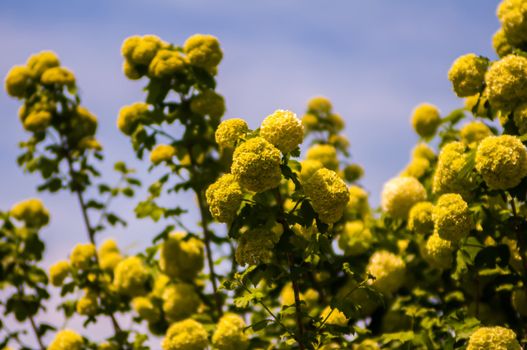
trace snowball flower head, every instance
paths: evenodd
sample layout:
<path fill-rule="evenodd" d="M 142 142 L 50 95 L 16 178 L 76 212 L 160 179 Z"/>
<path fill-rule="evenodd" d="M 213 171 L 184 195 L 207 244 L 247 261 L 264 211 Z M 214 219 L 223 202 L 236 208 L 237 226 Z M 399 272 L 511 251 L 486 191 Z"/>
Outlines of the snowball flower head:
<path fill-rule="evenodd" d="M 86 108 L 82 106 L 77 106 L 70 122 L 71 124 L 71 130 L 68 136 L 72 139 L 79 140 L 87 136 L 92 136 L 96 133 L 98 122 L 97 117 Z"/>
<path fill-rule="evenodd" d="M 343 171 L 343 176 L 345 180 L 349 182 L 353 182 L 358 180 L 364 175 L 364 171 L 363 167 L 358 164 L 350 164 L 345 167 Z"/>
<path fill-rule="evenodd" d="M 436 233 L 430 236 L 427 240 L 425 246 L 425 259 L 433 266 L 440 269 L 447 269 L 451 267 L 453 259 L 452 252 L 453 254 L 453 245 L 451 241 L 445 240 L 439 237 L 440 236 Z"/>
<path fill-rule="evenodd" d="M 445 194 L 440 196 L 433 210 L 434 232 L 438 234 L 441 239 L 457 242 L 467 236 L 472 226 L 472 221 L 470 212 L 467 204 L 460 195 L 451 193 L 452 194 Z"/>
<path fill-rule="evenodd" d="M 424 143 L 418 143 L 412 150 L 411 154 L 412 158 L 423 158 L 428 160 L 431 162 L 435 160 L 436 156 L 433 150 L 428 144 Z"/>
<path fill-rule="evenodd" d="M 231 172 L 242 187 L 250 191 L 261 192 L 277 187 L 280 183 L 281 175 L 280 163 L 281 159 L 280 151 L 262 137 L 255 137 L 244 142 L 234 150 Z"/>
<path fill-rule="evenodd" d="M 10 96 L 19 98 L 23 98 L 28 90 L 32 84 L 31 75 L 31 71 L 27 67 L 23 66 L 13 66 L 9 71 L 6 76 L 4 85 L 6 91 Z"/>
<path fill-rule="evenodd" d="M 206 198 L 209 209 L 213 217 L 220 222 L 229 223 L 234 219 L 243 199 L 243 193 L 240 186 L 232 174 L 224 174 L 217 180 L 207 188 L 206 194 Z"/>
<path fill-rule="evenodd" d="M 73 331 L 68 329 L 66 329 L 58 332 L 53 340 L 48 347 L 47 350 L 80 350 L 84 349 L 84 343 L 83 339 L 80 335 Z"/>
<path fill-rule="evenodd" d="M 235 258 L 237 263 L 242 266 L 249 265 L 258 265 L 264 263 L 268 263 L 272 260 L 274 246 L 276 242 L 275 235 L 270 230 L 263 228 L 257 228 L 248 231 L 241 234 L 238 241 L 238 246 L 235 253 Z"/>
<path fill-rule="evenodd" d="M 70 262 L 73 267 L 77 269 L 85 270 L 89 268 L 95 259 L 96 253 L 96 247 L 91 243 L 82 244 L 80 243 L 75 246 L 70 254 Z"/>
<path fill-rule="evenodd" d="M 234 148 L 236 144 L 249 130 L 248 126 L 245 120 L 238 118 L 233 118 L 222 121 L 219 125 L 215 133 L 215 139 L 218 145 L 223 148 Z"/>
<path fill-rule="evenodd" d="M 62 285 L 65 279 L 66 279 L 70 272 L 70 266 L 69 262 L 65 260 L 62 260 L 57 262 L 51 266 L 49 271 L 50 281 L 52 285 L 57 287 Z"/>
<path fill-rule="evenodd" d="M 473 145 L 478 143 L 485 138 L 492 135 L 492 133 L 490 129 L 487 125 L 482 122 L 478 121 L 473 121 L 468 123 L 461 128 L 460 133 L 461 139 L 465 144 L 469 145 Z"/>
<path fill-rule="evenodd" d="M 212 90 L 205 90 L 198 95 L 193 97 L 191 101 L 190 107 L 192 112 L 203 116 L 208 115 L 212 118 L 220 118 L 225 112 L 225 101 L 223 97 Z"/>
<path fill-rule="evenodd" d="M 413 127 L 416 132 L 420 137 L 427 138 L 434 136 L 441 122 L 440 114 L 438 109 L 435 105 L 424 103 L 419 105 L 414 109 L 412 114 L 411 121 Z"/>
<path fill-rule="evenodd" d="M 161 344 L 163 350 L 204 350 L 208 345 L 208 333 L 201 323 L 191 319 L 187 319 L 182 321 L 172 324 L 167 331 L 166 335 Z"/>
<path fill-rule="evenodd" d="M 41 132 L 45 130 L 51 123 L 52 117 L 51 113 L 49 111 L 41 110 L 36 110 L 38 111 L 33 111 L 24 119 L 23 124 L 24 129 L 31 132 Z"/>
<path fill-rule="evenodd" d="M 476 154 L 476 168 L 483 178 L 486 184 L 492 189 L 506 190 L 517 186 L 527 174 L 527 151 L 524 145 L 517 137 L 508 135 L 486 137 L 479 145 Z"/>
<path fill-rule="evenodd" d="M 439 155 L 435 173 L 434 172 L 433 185 L 433 192 L 438 194 L 445 193 L 459 193 L 464 196 L 468 196 L 473 188 L 477 185 L 472 177 L 462 177 L 461 174 L 468 160 L 468 156 L 465 152 L 467 146 L 461 142 L 452 142 L 444 146 Z"/>
<path fill-rule="evenodd" d="M 10 213 L 12 217 L 18 220 L 23 221 L 26 226 L 35 228 L 39 228 L 48 224 L 50 217 L 49 212 L 40 199 L 36 198 L 32 198 L 17 203 L 11 208 Z"/>
<path fill-rule="evenodd" d="M 326 144 L 315 144 L 308 149 L 306 155 L 306 160 L 316 160 L 320 162 L 327 168 L 331 170 L 337 170 L 339 162 L 337 156 L 337 152 L 334 146 Z"/>
<path fill-rule="evenodd" d="M 503 29 L 508 42 L 515 46 L 519 46 L 527 42 L 527 8 L 523 0 L 503 0 L 498 7 L 497 12 L 498 19 L 500 20 Z"/>
<path fill-rule="evenodd" d="M 417 203 L 426 200 L 427 196 L 426 191 L 422 184 L 416 179 L 412 177 L 397 177 L 386 182 L 383 188 L 381 199 L 381 205 L 384 212 L 395 218 L 402 219 L 407 219 L 410 209 Z"/>
<path fill-rule="evenodd" d="M 154 164 L 158 164 L 162 162 L 167 162 L 171 160 L 176 154 L 176 150 L 173 146 L 164 144 L 158 144 L 152 151 L 150 155 L 150 161 Z"/>
<path fill-rule="evenodd" d="M 158 50 L 167 45 L 161 39 L 154 35 L 146 35 L 142 36 L 132 36 L 124 40 L 124 41 L 121 47 L 121 53 L 127 61 L 134 65 L 148 66 L 155 56 Z"/>
<path fill-rule="evenodd" d="M 160 252 L 160 260 L 159 262 L 161 270 L 167 275 L 173 278 L 177 278 L 185 280 L 193 280 L 203 268 L 204 248 L 203 243 L 198 239 L 194 237 L 188 238 L 186 232 L 171 232 L 166 241 L 162 244 Z"/>
<path fill-rule="evenodd" d="M 31 55 L 28 59 L 26 63 L 27 67 L 30 70 L 32 77 L 39 80 L 43 73 L 48 69 L 60 66 L 60 62 L 58 56 L 52 51 L 41 51 L 41 52 Z"/>
<path fill-rule="evenodd" d="M 133 308 L 141 318 L 146 320 L 149 322 L 157 322 L 160 317 L 160 310 L 153 303 L 151 299 L 147 297 L 141 297 L 137 297 L 132 300 L 132 306 Z"/>
<path fill-rule="evenodd" d="M 123 258 L 117 246 L 117 243 L 112 239 L 106 239 L 101 245 L 98 250 L 97 254 L 98 254 L 99 263 L 100 267 L 104 270 L 113 271 L 117 265 Z"/>
<path fill-rule="evenodd" d="M 368 273 L 375 277 L 375 280 L 370 283 L 380 292 L 384 294 L 390 294 L 398 290 L 404 282 L 406 267 L 405 263 L 402 258 L 390 252 L 381 250 L 376 252 L 372 255 L 366 268 Z"/>
<path fill-rule="evenodd" d="M 267 140 L 276 147 L 283 153 L 288 153 L 294 150 L 302 143 L 304 134 L 304 128 L 299 118 L 297 118 L 296 114 L 290 111 L 284 110 L 276 110 L 275 112 L 265 118 L 262 123 L 260 129 L 260 136 Z"/>
<path fill-rule="evenodd" d="M 413 177 L 417 179 L 423 177 L 430 168 L 430 161 L 424 158 L 413 158 L 403 171 L 400 174 L 400 176 L 405 177 Z"/>
<path fill-rule="evenodd" d="M 175 74 L 184 70 L 186 62 L 182 55 L 176 51 L 165 49 L 160 49 L 156 54 L 149 66 L 149 72 L 150 76 L 156 78 L 160 78 L 160 79 L 173 76 Z"/>
<path fill-rule="evenodd" d="M 311 98 L 308 103 L 308 110 L 313 113 L 322 114 L 329 114 L 332 110 L 332 105 L 331 101 L 327 98 L 322 96 L 318 96 Z"/>
<path fill-rule="evenodd" d="M 303 183 L 307 181 L 315 172 L 324 167 L 324 166 L 320 161 L 316 160 L 313 160 L 307 159 L 302 161 L 301 162 L 300 181 Z"/>
<path fill-rule="evenodd" d="M 92 316 L 96 314 L 98 310 L 98 301 L 96 292 L 86 288 L 84 295 L 77 301 L 76 308 L 77 313 L 81 315 L 85 315 Z"/>
<path fill-rule="evenodd" d="M 419 202 L 412 207 L 409 213 L 408 220 L 408 228 L 412 231 L 419 234 L 428 234 L 432 232 L 434 227 L 432 216 L 433 209 L 434 205 L 430 202 Z"/>
<path fill-rule="evenodd" d="M 480 327 L 471 335 L 468 343 L 467 350 L 521 350 L 521 347 L 516 338 L 516 334 L 510 329 L 498 326 L 493 327 Z"/>
<path fill-rule="evenodd" d="M 330 224 L 337 222 L 342 216 L 349 201 L 350 195 L 347 187 L 345 183 L 334 171 L 324 168 L 315 172 L 304 184 L 304 188 L 306 195 L 310 198 L 313 208 L 318 215 L 320 220 L 325 223 Z"/>
<path fill-rule="evenodd" d="M 492 107 L 499 109 L 511 109 L 520 102 L 527 98 L 527 58 L 515 55 L 508 55 L 499 61 L 492 64 L 486 74 L 485 79 L 489 101 Z"/>
<path fill-rule="evenodd" d="M 69 87 L 73 87 L 75 84 L 75 77 L 72 71 L 64 67 L 55 67 L 46 70 L 41 76 L 41 80 L 42 84 L 49 85 L 56 85 Z"/>
<path fill-rule="evenodd" d="M 201 301 L 197 293 L 196 293 L 193 285 L 186 283 L 177 283 L 167 286 L 164 290 L 162 297 L 163 303 L 162 308 L 168 321 L 173 322 L 181 320 L 188 317 L 197 311 Z"/>
<path fill-rule="evenodd" d="M 454 91 L 458 97 L 466 97 L 474 95 L 480 92 L 483 87 L 485 74 L 489 64 L 489 60 L 486 58 L 472 54 L 467 54 L 460 57 L 453 63 L 448 73 L 448 77 L 452 84 Z"/>
<path fill-rule="evenodd" d="M 353 256 L 362 254 L 366 252 L 370 247 L 373 239 L 373 237 L 369 229 L 365 226 L 363 221 L 357 220 L 346 222 L 346 223 L 342 232 L 340 233 L 338 243 L 339 247 L 343 250 L 345 255 Z"/>
<path fill-rule="evenodd" d="M 124 259 L 115 267 L 113 285 L 116 291 L 121 294 L 131 296 L 137 296 L 145 294 L 145 285 L 149 278 L 149 272 L 141 259 L 135 255 Z"/>
<path fill-rule="evenodd" d="M 229 313 L 222 316 L 219 321 L 215 332 L 212 337 L 213 348 L 219 350 L 246 350 L 249 345 L 249 340 L 243 329 L 246 327 L 244 320 L 236 314 Z"/>
<path fill-rule="evenodd" d="M 136 129 L 139 125 L 142 120 L 145 120 L 149 112 L 147 103 L 138 102 L 133 104 L 125 106 L 120 109 L 117 121 L 117 125 L 120 130 L 126 135 L 131 135 Z"/>
<path fill-rule="evenodd" d="M 183 49 L 188 59 L 191 64 L 202 68 L 212 72 L 214 71 L 221 61 L 223 57 L 223 53 L 220 47 L 220 43 L 216 37 L 211 35 L 195 34 L 188 38 L 183 45 Z"/>
<path fill-rule="evenodd" d="M 495 51 L 500 58 L 502 58 L 512 53 L 513 52 L 513 48 L 512 47 L 508 41 L 504 31 L 502 27 L 500 29 L 496 31 L 492 38 L 492 45 Z"/>

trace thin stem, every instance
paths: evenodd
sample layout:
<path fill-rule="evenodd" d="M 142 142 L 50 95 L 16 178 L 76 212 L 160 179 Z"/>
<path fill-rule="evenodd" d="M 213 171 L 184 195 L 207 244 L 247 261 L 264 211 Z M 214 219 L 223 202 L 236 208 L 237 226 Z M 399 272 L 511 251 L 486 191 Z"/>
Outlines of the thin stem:
<path fill-rule="evenodd" d="M 304 336 L 304 329 L 302 319 L 300 296 L 299 288 L 295 277 L 294 279 L 293 268 L 293 264 L 294 266 L 292 255 L 291 253 L 288 253 L 289 270 L 291 278 L 294 294 L 296 314 L 296 320 L 299 334 L 298 339 L 298 343 L 301 350 L 305 350 L 305 347 L 302 340 Z"/>
<path fill-rule="evenodd" d="M 45 350 L 46 348 L 44 345 L 40 335 L 35 321 L 32 314 L 28 316 L 31 326 L 31 327 L 34 333 L 38 343 L 41 350 Z M 23 298 L 25 295 L 22 285 L 17 288 L 20 296 Z"/>

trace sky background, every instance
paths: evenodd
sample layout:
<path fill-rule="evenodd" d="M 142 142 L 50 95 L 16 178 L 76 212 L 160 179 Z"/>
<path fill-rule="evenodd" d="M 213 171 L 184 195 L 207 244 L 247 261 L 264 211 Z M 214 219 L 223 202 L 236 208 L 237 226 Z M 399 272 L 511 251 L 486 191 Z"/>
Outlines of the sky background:
<path fill-rule="evenodd" d="M 335 110 L 345 118 L 347 126 L 345 133 L 351 141 L 352 159 L 365 167 L 365 178 L 359 182 L 370 192 L 372 203 L 377 206 L 383 183 L 398 173 L 408 161 L 410 151 L 417 139 L 410 126 L 409 119 L 413 107 L 422 102 L 436 103 L 444 115 L 463 104 L 456 98 L 447 79 L 447 72 L 454 59 L 463 54 L 472 52 L 494 58 L 490 38 L 500 25 L 494 15 L 498 1 L 482 0 L 447 1 L 397 0 L 335 0 L 329 1 L 293 0 L 243 1 L 221 0 L 127 0 L 55 1 L 1 0 L 0 5 L 0 75 L 4 77 L 11 66 L 24 63 L 29 55 L 48 48 L 57 52 L 63 64 L 75 72 L 84 104 L 99 117 L 98 137 L 104 145 L 106 158 L 101 168 L 110 184 L 115 177 L 110 168 L 115 161 L 124 160 L 138 171 L 139 176 L 147 185 L 155 178 L 146 172 L 149 164 L 136 161 L 129 141 L 114 125 L 120 106 L 145 99 L 142 91 L 145 81 L 129 81 L 121 73 L 120 45 L 130 35 L 155 34 L 172 43 L 182 44 L 188 36 L 197 33 L 213 34 L 220 39 L 224 53 L 218 77 L 218 91 L 226 97 L 227 105 L 226 118 L 239 117 L 247 119 L 251 128 L 256 128 L 263 118 L 277 109 L 290 109 L 302 116 L 309 98 L 320 94 L 331 99 Z M 38 195 L 35 189 L 40 179 L 35 175 L 25 174 L 16 166 L 17 143 L 28 138 L 17 118 L 18 101 L 0 92 L 1 131 L 0 142 L 0 210 L 7 210 L 14 202 Z M 47 248 L 43 264 L 46 268 L 57 260 L 66 258 L 73 245 L 87 240 L 76 199 L 66 192 L 56 195 L 41 195 L 52 214 L 51 224 L 41 232 Z M 126 252 L 133 253 L 146 246 L 164 225 L 134 220 L 133 205 L 145 196 L 143 190 L 132 203 L 117 200 L 113 208 L 129 220 L 129 227 L 111 230 L 103 236 L 116 238 Z M 60 317 L 52 312 L 59 299 L 54 295 L 47 318 L 61 327 Z M 89 331 L 97 338 L 105 336 L 109 325 L 104 322 Z M 177 203 L 194 203 L 184 196 L 172 198 Z M 80 329 L 81 320 L 73 320 L 67 326 Z M 192 212 L 186 220 L 196 221 Z M 160 348 L 155 342 L 152 349 Z"/>

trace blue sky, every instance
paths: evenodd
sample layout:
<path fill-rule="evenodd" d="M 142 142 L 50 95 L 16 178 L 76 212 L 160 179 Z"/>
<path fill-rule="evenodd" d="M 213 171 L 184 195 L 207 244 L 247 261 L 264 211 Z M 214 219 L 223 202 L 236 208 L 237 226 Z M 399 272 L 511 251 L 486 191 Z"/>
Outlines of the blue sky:
<path fill-rule="evenodd" d="M 4 77 L 11 65 L 23 63 L 30 54 L 46 49 L 57 51 L 64 65 L 75 71 L 85 105 L 97 115 L 100 123 L 99 136 L 105 148 L 106 160 L 102 168 L 111 181 L 111 163 L 123 159 L 136 169 L 147 184 L 153 177 L 146 172 L 147 164 L 134 161 L 129 140 L 115 128 L 115 120 L 120 106 L 143 99 L 142 88 L 145 83 L 126 80 L 121 71 L 120 45 L 125 37 L 136 34 L 156 34 L 170 42 L 181 43 L 192 33 L 209 33 L 218 36 L 225 52 L 220 68 L 218 89 L 227 99 L 227 117 L 243 117 L 255 128 L 264 117 L 279 108 L 290 109 L 301 115 L 310 96 L 323 95 L 332 99 L 336 111 L 347 120 L 346 134 L 351 141 L 353 159 L 364 166 L 367 176 L 360 182 L 370 191 L 372 203 L 377 204 L 383 183 L 403 168 L 409 157 L 410 149 L 417 140 L 408 122 L 412 108 L 422 102 L 435 103 L 444 114 L 463 103 L 454 96 L 446 76 L 452 61 L 460 55 L 471 52 L 495 58 L 491 45 L 491 37 L 499 25 L 494 13 L 498 1 L 482 0 L 449 1 L 355 0 L 316 1 L 306 0 L 237 1 L 197 0 L 133 0 L 51 1 L 1 0 L 0 5 L 0 32 L 1 36 L 0 74 Z M 3 172 L 0 188 L 0 208 L 5 210 L 15 202 L 36 195 L 37 177 L 23 173 L 16 165 L 17 143 L 27 137 L 18 121 L 17 114 L 19 102 L 1 93 L 0 103 L 3 131 L 0 141 L 0 165 Z M 52 213 L 52 224 L 41 233 L 48 245 L 44 266 L 66 257 L 73 244 L 86 239 L 75 197 L 65 194 L 42 196 Z M 116 237 L 127 251 L 133 252 L 147 244 L 163 227 L 144 221 L 133 220 L 132 203 L 116 202 L 116 210 L 131 220 L 128 228 L 115 230 L 105 235 Z M 181 202 L 189 198 L 174 198 Z"/>

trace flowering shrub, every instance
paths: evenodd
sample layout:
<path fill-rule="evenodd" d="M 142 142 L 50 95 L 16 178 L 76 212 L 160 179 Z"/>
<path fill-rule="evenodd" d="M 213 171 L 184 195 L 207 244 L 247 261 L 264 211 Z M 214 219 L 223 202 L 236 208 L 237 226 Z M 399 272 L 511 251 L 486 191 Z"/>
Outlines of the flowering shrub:
<path fill-rule="evenodd" d="M 466 99 L 464 107 L 443 115 L 436 106 L 424 102 L 415 108 L 409 121 L 419 138 L 408 164 L 383 186 L 380 209 L 371 209 L 367 191 L 359 184 L 364 172 L 360 165 L 351 162 L 350 143 L 342 133 L 346 123 L 326 97 L 312 97 L 300 119 L 293 111 L 277 109 L 252 130 L 242 118 L 223 119 L 226 102 L 216 89 L 216 78 L 223 55 L 219 40 L 211 35 L 194 34 L 179 46 L 152 35 L 127 37 L 122 46 L 124 76 L 146 82 L 146 99 L 122 107 L 116 119 L 117 129 L 129 139 L 135 156 L 160 172 L 159 178 L 149 185 L 147 197 L 136 200 L 135 216 L 160 223 L 161 218 L 171 221 L 149 236 L 152 245 L 134 255 L 124 255 L 115 240 L 100 241 L 100 234 L 111 226 L 127 224 L 109 205 L 115 196 L 133 197 L 141 182 L 122 161 L 114 164 L 120 178 L 116 186 L 106 184 L 97 168 L 105 152 L 97 137 L 97 118 L 81 102 L 74 73 L 64 67 L 56 54 L 47 50 L 31 56 L 25 65 L 12 67 L 4 81 L 7 93 L 21 102 L 19 118 L 29 138 L 22 142 L 18 163 L 26 172 L 40 175 L 39 192 L 70 191 L 82 214 L 85 234 L 67 256 L 59 257 L 47 272 L 38 267 L 46 246 L 38 232 L 55 217 L 38 198 L 25 200 L 0 213 L 0 285 L 4 290 L 0 306 L 4 315 L 13 315 L 19 324 L 1 328 L 0 348 L 14 345 L 24 349 L 161 349 L 165 350 L 246 349 L 519 349 L 527 343 L 527 148 L 527 51 L 527 4 L 522 0 L 503 0 L 497 11 L 502 27 L 492 38 L 498 61 L 470 53 L 457 58 L 448 73 L 455 94 Z M 63 297 L 58 309 L 66 320 L 77 313 L 87 325 L 108 317 L 114 329 L 106 339 L 96 339 L 79 329 L 60 329 L 60 325 L 36 322 L 54 288 Z M 195 195 L 200 223 L 194 231 L 185 224 L 181 215 L 189 208 L 175 204 L 174 194 L 189 191 Z M 35 336 L 35 347 L 25 346 L 20 336 L 27 324 Z M 121 314 L 130 315 L 133 323 L 124 325 Z"/>

